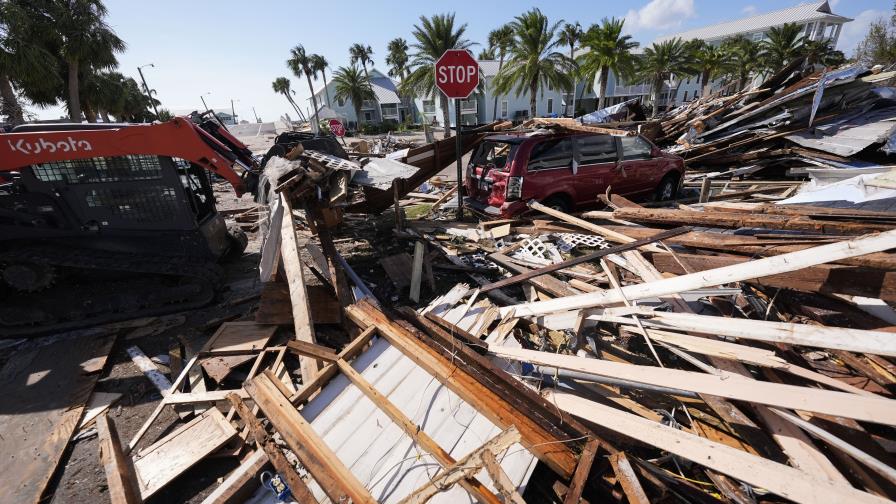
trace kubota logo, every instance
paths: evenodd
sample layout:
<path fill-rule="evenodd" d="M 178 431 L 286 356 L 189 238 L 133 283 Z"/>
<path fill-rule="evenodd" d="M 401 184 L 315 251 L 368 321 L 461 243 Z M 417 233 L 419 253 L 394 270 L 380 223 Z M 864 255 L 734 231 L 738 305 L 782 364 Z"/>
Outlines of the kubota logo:
<path fill-rule="evenodd" d="M 8 140 L 8 144 L 13 152 L 17 151 L 26 154 L 38 154 L 42 152 L 48 152 L 53 153 L 58 151 L 63 152 L 92 151 L 92 146 L 87 140 L 76 140 L 69 136 L 67 140 L 61 140 L 57 142 L 49 141 L 42 138 L 29 142 L 24 139 L 20 139 L 14 144 L 12 140 Z"/>

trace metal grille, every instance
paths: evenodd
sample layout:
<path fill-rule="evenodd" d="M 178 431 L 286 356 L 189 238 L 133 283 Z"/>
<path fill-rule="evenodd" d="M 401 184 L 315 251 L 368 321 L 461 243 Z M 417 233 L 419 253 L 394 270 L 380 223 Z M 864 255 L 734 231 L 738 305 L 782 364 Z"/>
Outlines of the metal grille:
<path fill-rule="evenodd" d="M 150 186 L 141 188 L 99 189 L 93 189 L 86 194 L 86 202 L 89 208 L 108 208 L 114 215 L 124 220 L 147 222 L 161 221 L 173 218 L 176 214 L 177 208 L 176 193 L 173 187 L 157 186 Z"/>
<path fill-rule="evenodd" d="M 69 184 L 95 183 L 158 179 L 162 177 L 162 170 L 158 156 L 148 155 L 129 155 L 113 157 L 100 157 L 85 159 L 54 161 L 33 166 L 33 172 L 36 178 L 45 182 L 63 182 Z"/>

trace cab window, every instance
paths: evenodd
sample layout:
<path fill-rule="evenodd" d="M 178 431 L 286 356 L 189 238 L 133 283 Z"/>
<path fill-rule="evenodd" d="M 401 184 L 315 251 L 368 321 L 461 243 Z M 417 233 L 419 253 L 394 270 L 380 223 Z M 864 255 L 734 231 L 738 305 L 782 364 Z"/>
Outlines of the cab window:
<path fill-rule="evenodd" d="M 647 159 L 651 158 L 651 154 L 652 148 L 650 144 L 638 136 L 626 136 L 621 138 L 621 144 L 623 155 L 623 159 L 629 160 L 632 159 Z"/>
<path fill-rule="evenodd" d="M 608 135 L 591 135 L 578 137 L 576 140 L 579 157 L 579 164 L 583 165 L 613 162 L 617 160 L 617 150 L 615 138 Z"/>
<path fill-rule="evenodd" d="M 480 145 L 472 159 L 472 164 L 476 166 L 493 166 L 498 169 L 502 169 L 509 165 L 512 161 L 517 149 L 517 144 L 493 141 L 485 141 Z"/>
<path fill-rule="evenodd" d="M 568 138 L 550 139 L 538 143 L 533 149 L 527 167 L 528 171 L 542 170 L 556 168 L 568 168 L 572 166 L 573 152 L 573 139 Z"/>

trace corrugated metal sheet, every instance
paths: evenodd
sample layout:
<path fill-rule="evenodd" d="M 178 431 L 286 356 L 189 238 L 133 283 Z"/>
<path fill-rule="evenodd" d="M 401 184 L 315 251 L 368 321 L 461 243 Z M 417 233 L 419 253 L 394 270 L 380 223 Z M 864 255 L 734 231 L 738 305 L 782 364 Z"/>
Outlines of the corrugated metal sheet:
<path fill-rule="evenodd" d="M 872 145 L 886 142 L 896 131 L 896 106 L 861 114 L 830 124 L 826 124 L 809 131 L 803 131 L 787 136 L 787 139 L 801 146 L 847 157 L 851 156 Z"/>

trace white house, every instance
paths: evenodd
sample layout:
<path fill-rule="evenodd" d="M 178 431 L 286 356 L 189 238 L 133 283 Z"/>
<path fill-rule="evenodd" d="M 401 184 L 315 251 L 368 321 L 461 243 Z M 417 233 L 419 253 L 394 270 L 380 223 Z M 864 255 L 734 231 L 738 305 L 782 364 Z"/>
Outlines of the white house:
<path fill-rule="evenodd" d="M 699 39 L 716 46 L 720 44 L 726 39 L 736 36 L 745 36 L 757 42 L 766 39 L 769 28 L 782 26 L 786 23 L 794 23 L 802 27 L 804 36 L 808 39 L 815 40 L 829 39 L 835 48 L 843 25 L 852 19 L 832 13 L 830 3 L 826 0 L 802 4 L 792 7 L 731 21 L 719 23 L 658 38 L 655 42 L 658 43 L 680 37 L 684 41 Z M 673 81 L 665 85 L 660 100 L 661 105 L 677 105 L 699 96 L 703 86 L 698 75 L 685 79 L 681 82 Z M 616 76 L 611 73 L 607 87 L 607 105 L 612 105 L 639 96 L 648 98 L 651 92 L 650 85 L 619 82 Z M 596 82 L 595 89 L 600 89 Z"/>
<path fill-rule="evenodd" d="M 372 89 L 375 95 L 375 100 L 367 100 L 362 105 L 361 111 L 363 122 L 377 124 L 390 121 L 398 123 L 403 122 L 409 117 L 413 117 L 411 110 L 403 105 L 397 93 L 397 83 L 387 76 L 375 69 L 368 69 Z M 318 107 L 324 111 L 325 115 L 332 116 L 332 113 L 345 119 L 350 127 L 355 127 L 358 118 L 351 100 L 337 100 L 334 81 L 329 80 L 326 89 L 322 88 L 315 92 Z M 329 91 L 329 100 L 326 92 Z"/>

